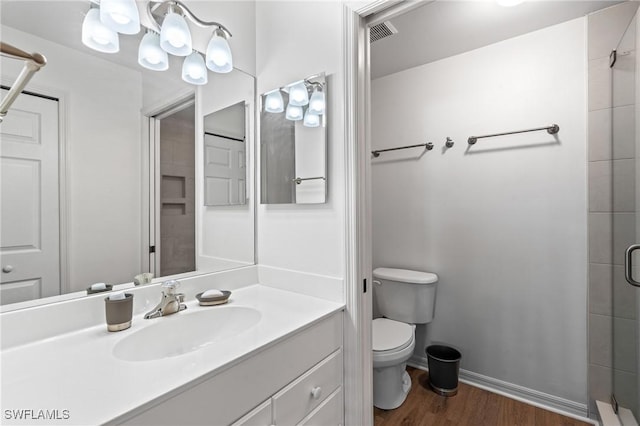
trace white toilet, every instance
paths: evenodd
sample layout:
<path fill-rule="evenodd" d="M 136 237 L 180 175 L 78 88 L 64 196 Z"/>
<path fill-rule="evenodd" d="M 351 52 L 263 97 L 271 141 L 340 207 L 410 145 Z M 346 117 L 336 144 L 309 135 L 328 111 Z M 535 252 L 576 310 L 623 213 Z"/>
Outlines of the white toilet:
<path fill-rule="evenodd" d="M 373 392 L 374 406 L 387 410 L 398 408 L 404 401 L 411 387 L 411 380 L 406 370 L 406 361 L 412 356 L 415 346 L 415 324 L 423 324 L 432 321 L 434 315 L 437 275 L 432 273 L 390 268 L 377 268 L 373 271 L 374 293 L 380 314 L 385 317 L 373 320 L 372 332 L 373 342 Z"/>

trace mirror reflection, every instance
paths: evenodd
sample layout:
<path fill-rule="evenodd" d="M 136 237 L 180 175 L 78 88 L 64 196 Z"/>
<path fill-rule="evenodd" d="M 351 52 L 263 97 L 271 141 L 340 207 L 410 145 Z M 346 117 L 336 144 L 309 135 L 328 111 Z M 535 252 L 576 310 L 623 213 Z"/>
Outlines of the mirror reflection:
<path fill-rule="evenodd" d="M 207 115 L 204 119 L 204 181 L 205 205 L 210 206 L 237 205 L 246 203 L 246 149 L 245 145 L 246 107 L 245 101 L 236 104 Z"/>
<path fill-rule="evenodd" d="M 319 74 L 264 93 L 261 97 L 262 104 L 260 128 L 261 144 L 261 204 L 306 204 L 325 203 L 327 190 L 326 105 L 327 85 L 324 74 Z"/>
<path fill-rule="evenodd" d="M 203 193 L 203 117 L 233 104 L 246 101 L 246 110 L 253 108 L 255 78 L 236 69 L 222 75 L 208 71 L 208 84 L 195 86 L 182 80 L 183 58 L 169 56 L 168 71 L 151 71 L 138 65 L 138 46 L 145 32 L 120 37 L 120 52 L 112 54 L 95 51 L 82 43 L 82 23 L 90 7 L 88 2 L 66 1 L 4 1 L 0 3 L 2 40 L 26 51 L 42 53 L 49 62 L 30 81 L 9 112 L 0 126 L 2 146 L 2 212 L 0 301 L 2 305 L 66 293 L 84 295 L 91 284 L 102 282 L 109 284 L 131 283 L 138 274 L 152 272 L 158 280 L 165 275 L 217 271 L 254 263 L 253 212 L 251 202 L 241 211 L 208 212 Z M 10 88 L 23 65 L 12 58 L 0 57 L 0 69 L 3 88 Z M 254 123 L 248 119 L 244 131 L 248 136 Z M 250 196 L 251 186 L 245 189 L 244 199 Z M 226 239 L 209 240 L 209 235 Z M 216 97 L 215 104 L 204 100 Z"/>

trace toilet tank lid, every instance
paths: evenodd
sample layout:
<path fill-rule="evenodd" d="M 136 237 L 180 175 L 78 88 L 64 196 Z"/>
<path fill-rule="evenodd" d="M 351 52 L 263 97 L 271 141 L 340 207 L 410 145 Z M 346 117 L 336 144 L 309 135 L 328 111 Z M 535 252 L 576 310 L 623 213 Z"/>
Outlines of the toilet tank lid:
<path fill-rule="evenodd" d="M 374 278 L 417 284 L 430 284 L 438 281 L 438 276 L 434 273 L 392 268 L 376 268 L 373 272 Z"/>

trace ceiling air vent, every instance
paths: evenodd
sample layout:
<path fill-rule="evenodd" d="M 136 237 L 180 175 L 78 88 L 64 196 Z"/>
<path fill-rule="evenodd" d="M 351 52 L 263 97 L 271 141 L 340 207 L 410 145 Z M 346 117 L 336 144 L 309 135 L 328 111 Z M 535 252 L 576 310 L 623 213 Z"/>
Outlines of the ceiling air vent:
<path fill-rule="evenodd" d="M 384 38 L 388 37 L 397 33 L 398 31 L 389 20 L 384 22 L 376 25 L 370 28 L 370 44 Z"/>

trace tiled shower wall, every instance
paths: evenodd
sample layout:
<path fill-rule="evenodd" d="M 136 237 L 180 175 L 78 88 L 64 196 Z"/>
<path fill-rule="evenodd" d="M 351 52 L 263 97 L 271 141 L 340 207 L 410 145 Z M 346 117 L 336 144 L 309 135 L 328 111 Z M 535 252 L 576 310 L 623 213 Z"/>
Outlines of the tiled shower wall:
<path fill-rule="evenodd" d="M 590 15 L 588 21 L 588 97 L 589 249 L 589 373 L 590 413 L 596 413 L 594 400 L 609 401 L 614 388 L 619 404 L 635 410 L 637 402 L 636 305 L 636 290 L 626 283 L 623 270 L 624 250 L 635 238 L 635 124 L 636 12 L 639 3 L 634 1 L 623 3 Z M 616 47 L 618 51 L 618 62 L 613 71 L 609 68 L 609 55 Z"/>

